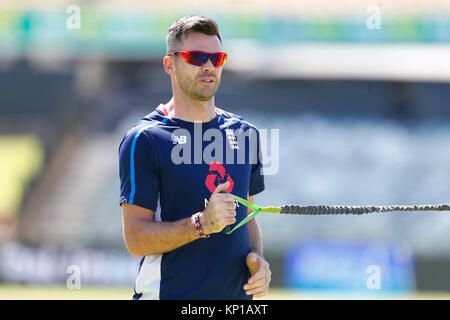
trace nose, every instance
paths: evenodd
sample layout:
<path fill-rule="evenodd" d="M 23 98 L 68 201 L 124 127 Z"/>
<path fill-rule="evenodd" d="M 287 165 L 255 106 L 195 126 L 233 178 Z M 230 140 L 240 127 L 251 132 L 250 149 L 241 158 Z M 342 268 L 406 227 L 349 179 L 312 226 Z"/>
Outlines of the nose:
<path fill-rule="evenodd" d="M 210 58 L 202 65 L 202 68 L 204 72 L 205 72 L 209 71 L 214 70 L 215 67 L 214 66 Z"/>

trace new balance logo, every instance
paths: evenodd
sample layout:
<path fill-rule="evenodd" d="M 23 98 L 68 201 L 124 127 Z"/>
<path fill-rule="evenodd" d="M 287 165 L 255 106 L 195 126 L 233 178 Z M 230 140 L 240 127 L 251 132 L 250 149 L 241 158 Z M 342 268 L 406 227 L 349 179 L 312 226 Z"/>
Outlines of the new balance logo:
<path fill-rule="evenodd" d="M 186 144 L 187 142 L 187 136 L 178 136 L 174 135 L 173 134 L 172 139 L 173 144 Z"/>

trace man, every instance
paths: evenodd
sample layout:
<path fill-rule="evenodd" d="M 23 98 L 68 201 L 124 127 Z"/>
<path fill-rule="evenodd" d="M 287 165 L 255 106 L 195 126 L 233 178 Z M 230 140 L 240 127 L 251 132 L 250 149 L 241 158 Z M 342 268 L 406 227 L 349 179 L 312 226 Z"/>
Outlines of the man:
<path fill-rule="evenodd" d="M 228 161 L 231 155 L 235 161 L 238 152 L 248 148 L 234 135 L 251 130 L 257 131 L 255 127 L 241 118 L 215 106 L 214 96 L 219 87 L 223 65 L 227 57 L 222 51 L 221 38 L 215 20 L 200 16 L 188 16 L 174 22 L 170 28 L 166 39 L 167 53 L 163 61 L 165 70 L 171 78 L 173 96 L 167 104 L 161 104 L 126 134 L 119 147 L 119 154 L 124 241 L 132 256 L 142 257 L 136 282 L 134 299 L 250 299 L 267 295 L 271 274 L 269 264 L 264 260 L 260 228 L 255 219 L 230 234 L 221 231 L 243 219 L 249 213 L 244 206 L 237 206 L 233 194 L 253 201 L 254 195 L 264 190 L 259 149 L 259 134 L 257 134 L 257 161 L 250 162 Z M 215 153 L 227 154 L 227 158 L 220 161 L 205 161 L 205 155 L 212 147 L 204 137 L 208 134 L 218 134 Z M 251 150 L 245 150 L 244 155 L 249 161 Z M 247 141 L 253 135 L 246 135 Z"/>

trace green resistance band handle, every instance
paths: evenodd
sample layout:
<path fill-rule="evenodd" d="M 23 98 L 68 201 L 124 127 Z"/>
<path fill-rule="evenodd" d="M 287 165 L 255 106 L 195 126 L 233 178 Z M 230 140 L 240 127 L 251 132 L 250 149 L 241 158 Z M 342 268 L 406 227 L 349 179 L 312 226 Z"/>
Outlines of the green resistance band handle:
<path fill-rule="evenodd" d="M 230 224 L 223 229 L 226 234 L 230 234 L 237 229 L 252 219 L 261 212 L 265 212 L 280 213 L 282 208 L 278 207 L 260 207 L 242 198 L 232 194 L 228 193 L 228 194 L 232 195 L 235 199 L 237 201 L 241 204 L 253 210 L 253 212 L 245 217 L 242 221 L 240 221 L 231 231 L 230 228 L 231 230 Z"/>

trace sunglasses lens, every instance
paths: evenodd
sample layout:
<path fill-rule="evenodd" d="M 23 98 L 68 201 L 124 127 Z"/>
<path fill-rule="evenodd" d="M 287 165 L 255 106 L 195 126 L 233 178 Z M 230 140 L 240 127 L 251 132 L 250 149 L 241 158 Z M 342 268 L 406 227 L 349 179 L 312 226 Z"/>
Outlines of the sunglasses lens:
<path fill-rule="evenodd" d="M 215 53 L 217 54 L 212 54 L 211 57 L 212 62 L 215 67 L 219 67 L 223 66 L 226 61 L 227 56 L 226 55 L 225 53 Z"/>
<path fill-rule="evenodd" d="M 196 66 L 200 66 L 204 64 L 207 60 L 209 57 L 210 56 L 206 53 L 200 52 L 190 52 L 186 57 L 186 62 Z"/>
<path fill-rule="evenodd" d="M 210 57 L 212 62 L 215 67 L 219 67 L 223 66 L 226 61 L 227 57 L 228 56 L 224 53 L 220 53 L 210 54 L 203 52 L 195 51 L 192 51 L 188 52 L 183 55 L 187 63 L 189 63 L 196 66 L 201 66 L 206 63 Z"/>

